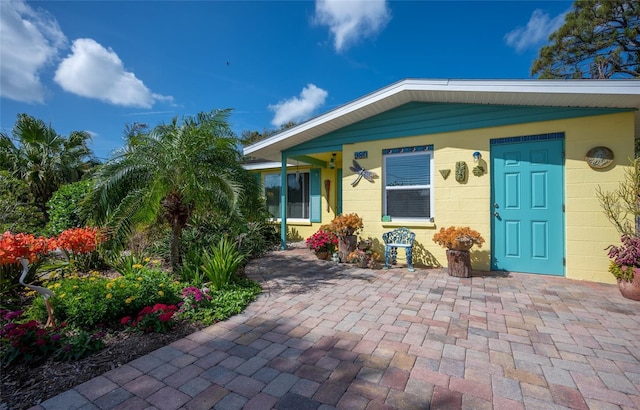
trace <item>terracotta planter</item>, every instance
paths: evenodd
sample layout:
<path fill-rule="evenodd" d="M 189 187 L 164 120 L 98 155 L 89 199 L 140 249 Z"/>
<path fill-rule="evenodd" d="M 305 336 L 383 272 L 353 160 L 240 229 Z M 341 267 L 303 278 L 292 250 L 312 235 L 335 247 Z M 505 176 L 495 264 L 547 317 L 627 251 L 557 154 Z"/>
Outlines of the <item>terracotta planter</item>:
<path fill-rule="evenodd" d="M 626 281 L 618 279 L 617 281 L 619 289 L 623 297 L 636 301 L 640 301 L 640 275 L 634 275 L 633 281 Z"/>
<path fill-rule="evenodd" d="M 318 259 L 324 260 L 328 259 L 329 253 L 327 252 L 316 252 L 315 254 Z"/>

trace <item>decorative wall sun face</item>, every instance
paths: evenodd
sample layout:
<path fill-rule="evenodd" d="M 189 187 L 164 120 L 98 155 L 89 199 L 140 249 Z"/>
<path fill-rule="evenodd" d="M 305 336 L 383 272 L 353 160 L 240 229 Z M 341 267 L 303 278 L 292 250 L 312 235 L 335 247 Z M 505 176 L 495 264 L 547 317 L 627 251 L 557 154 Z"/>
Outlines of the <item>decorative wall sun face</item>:
<path fill-rule="evenodd" d="M 363 177 L 368 181 L 372 183 L 374 182 L 373 180 L 379 176 L 374 172 L 365 170 L 364 168 L 360 166 L 358 162 L 354 158 L 353 162 L 353 166 L 348 168 L 353 172 L 357 174 L 356 179 L 350 184 L 355 187 Z"/>

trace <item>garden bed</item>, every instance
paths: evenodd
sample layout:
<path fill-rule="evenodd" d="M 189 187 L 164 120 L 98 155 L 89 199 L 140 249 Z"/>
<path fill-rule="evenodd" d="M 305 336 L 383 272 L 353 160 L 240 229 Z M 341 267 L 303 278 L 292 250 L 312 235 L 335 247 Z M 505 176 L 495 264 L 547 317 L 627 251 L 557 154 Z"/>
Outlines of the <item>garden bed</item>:
<path fill-rule="evenodd" d="M 166 333 L 143 333 L 122 331 L 108 334 L 104 340 L 106 345 L 104 349 L 88 357 L 78 361 L 65 362 L 48 360 L 38 365 L 30 364 L 18 364 L 2 368 L 1 377 L 0 410 L 12 410 L 27 409 L 95 377 L 103 374 L 128 362 L 182 338 L 202 328 L 197 324 L 182 321 L 177 323 L 171 331 Z"/>

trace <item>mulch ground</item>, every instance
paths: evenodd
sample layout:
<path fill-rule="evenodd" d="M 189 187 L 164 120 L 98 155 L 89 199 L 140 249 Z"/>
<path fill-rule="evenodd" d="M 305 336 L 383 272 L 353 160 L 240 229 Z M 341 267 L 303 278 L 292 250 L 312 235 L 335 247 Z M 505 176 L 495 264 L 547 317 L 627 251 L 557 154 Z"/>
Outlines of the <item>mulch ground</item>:
<path fill-rule="evenodd" d="M 0 396 L 0 410 L 12 410 L 27 409 L 93 378 L 182 338 L 200 329 L 199 325 L 188 323 L 179 323 L 169 332 L 164 334 L 154 333 L 145 334 L 141 333 L 121 332 L 109 334 L 104 338 L 106 347 L 102 350 L 82 360 L 70 362 L 62 362 L 50 360 L 37 364 L 15 364 L 3 367 L 0 372 L 1 385 Z"/>

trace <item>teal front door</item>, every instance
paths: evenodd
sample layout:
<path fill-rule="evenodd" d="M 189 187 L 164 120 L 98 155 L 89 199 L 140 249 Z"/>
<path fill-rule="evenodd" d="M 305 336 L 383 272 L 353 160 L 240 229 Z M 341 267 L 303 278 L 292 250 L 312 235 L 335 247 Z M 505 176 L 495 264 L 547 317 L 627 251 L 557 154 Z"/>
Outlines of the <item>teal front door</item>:
<path fill-rule="evenodd" d="M 537 136 L 491 140 L 492 188 L 492 269 L 564 276 L 564 171 L 563 159 L 564 141 L 562 133 Z"/>

